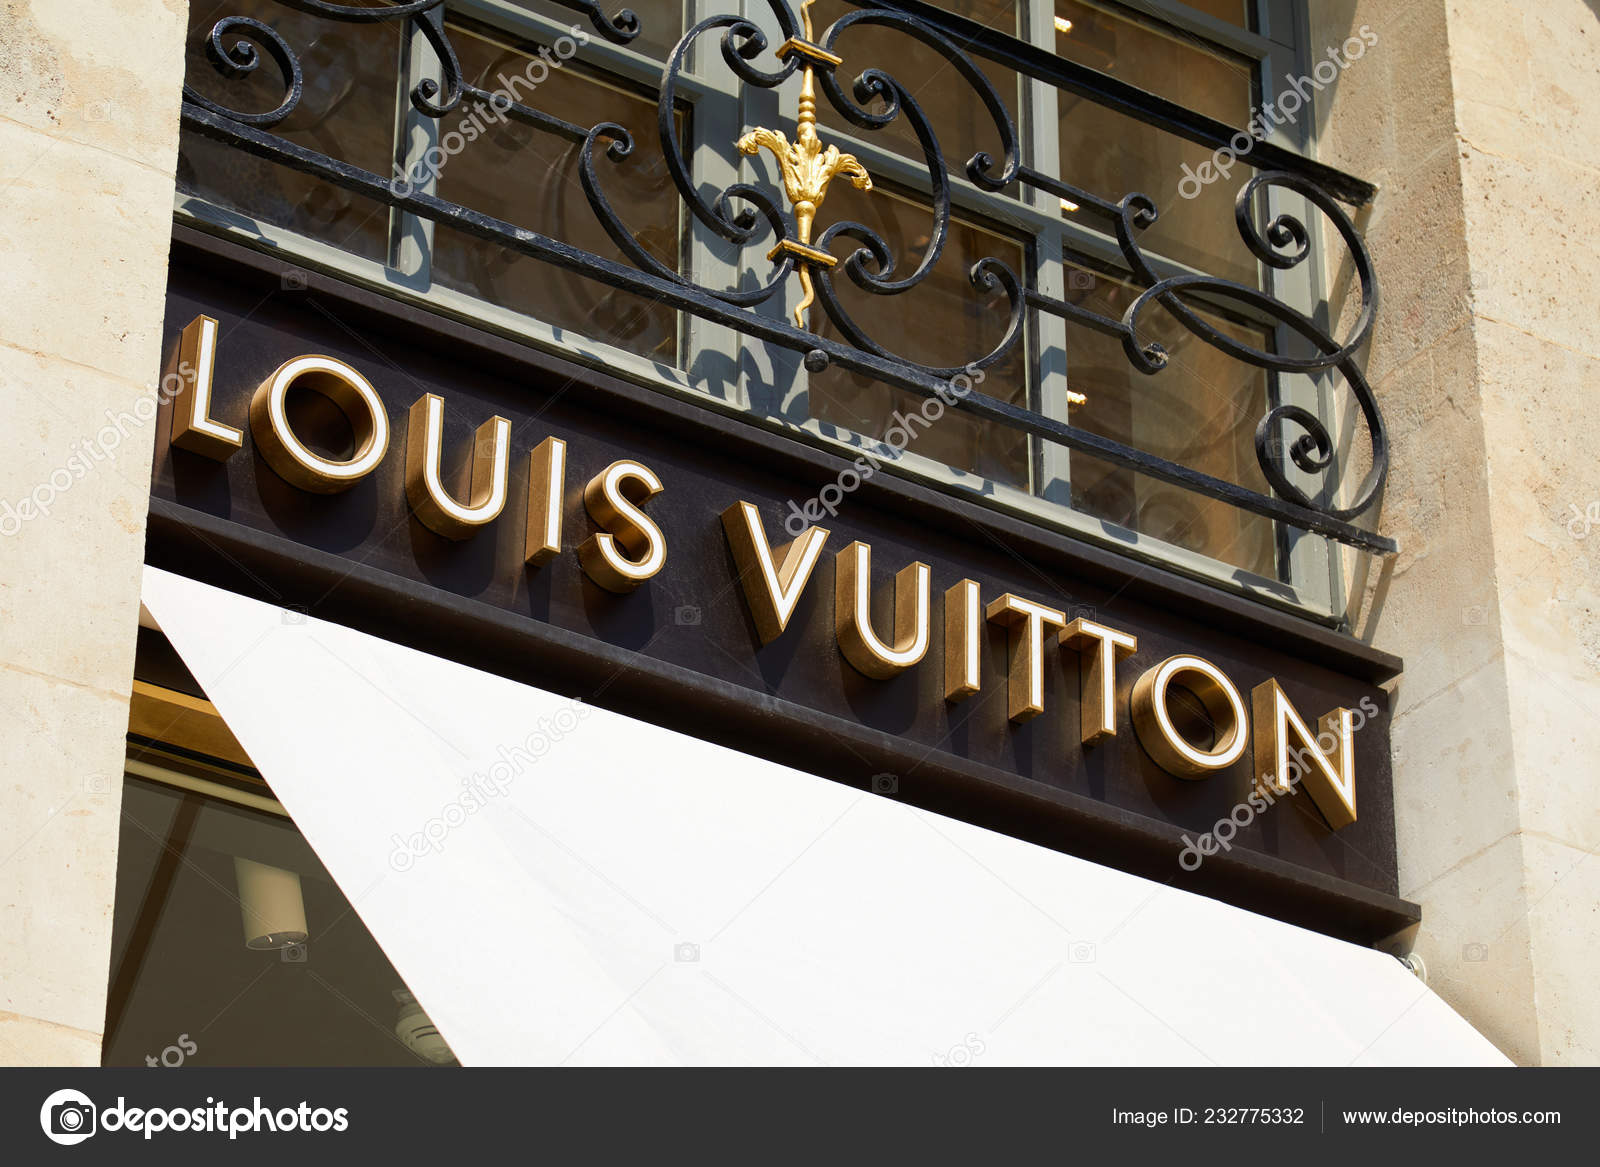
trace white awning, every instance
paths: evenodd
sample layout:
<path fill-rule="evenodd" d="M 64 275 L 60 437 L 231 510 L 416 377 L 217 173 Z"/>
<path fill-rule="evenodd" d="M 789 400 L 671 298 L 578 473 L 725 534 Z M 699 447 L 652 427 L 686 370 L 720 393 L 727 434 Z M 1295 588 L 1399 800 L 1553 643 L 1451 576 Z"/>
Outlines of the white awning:
<path fill-rule="evenodd" d="M 465 1064 L 1197 1064 L 1508 1064 L 1504 1056 L 1391 957 L 877 796 L 148 567 L 143 600 L 368 927 Z"/>

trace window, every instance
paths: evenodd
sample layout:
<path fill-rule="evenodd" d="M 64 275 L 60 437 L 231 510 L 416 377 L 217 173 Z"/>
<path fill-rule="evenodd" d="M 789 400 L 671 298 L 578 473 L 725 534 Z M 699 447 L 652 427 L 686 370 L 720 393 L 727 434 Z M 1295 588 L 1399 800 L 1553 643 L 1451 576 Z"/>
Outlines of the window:
<path fill-rule="evenodd" d="M 103 1062 L 110 1066 L 247 1065 L 455 1065 L 450 1048 L 219 715 L 163 641 L 142 632 L 132 696 L 118 857 Z"/>
<path fill-rule="evenodd" d="M 1323 614 L 1338 612 L 1337 562 L 1328 540 L 1138 472 L 954 409 L 899 451 L 885 437 L 919 396 L 840 366 L 811 371 L 794 351 L 768 351 L 733 330 L 343 191 L 186 131 L 180 166 L 180 212 L 435 307 L 687 393 L 710 394 L 812 441 L 877 452 L 908 472 L 1189 571 Z M 481 93 L 507 93 L 555 121 L 536 128 L 469 100 L 438 122 L 411 108 L 414 87 L 448 83 L 427 38 L 394 22 L 346 23 L 306 15 L 275 0 L 234 0 L 223 8 L 265 22 L 296 48 L 304 65 L 306 97 L 275 133 L 376 173 L 401 175 L 426 192 L 616 261 L 684 274 L 708 289 L 758 289 L 773 278 L 769 234 L 739 248 L 704 225 L 679 196 L 656 137 L 662 69 L 683 31 L 710 14 L 739 12 L 767 33 L 768 49 L 750 67 L 770 70 L 781 33 L 765 2 L 650 0 L 634 4 L 642 31 L 619 46 L 555 0 L 453 0 L 441 16 L 464 81 Z M 1002 160 L 1003 139 L 980 96 L 936 50 L 903 30 L 861 22 L 843 30 L 836 41 L 844 87 L 864 68 L 884 68 L 905 87 L 938 135 L 953 202 L 946 246 L 924 281 L 904 295 L 874 295 L 850 279 L 851 231 L 833 241 L 830 280 L 840 307 L 886 353 L 921 366 L 959 368 L 986 356 L 1012 329 L 1005 287 L 971 277 L 978 260 L 999 261 L 1026 287 L 1116 319 L 1138 293 L 1137 280 L 1103 221 L 1050 192 L 1018 183 L 990 192 L 967 177 L 967 159 L 980 151 Z M 1018 344 L 983 372 L 981 393 L 1259 492 L 1272 493 L 1256 461 L 1254 426 L 1274 405 L 1298 404 L 1332 425 L 1324 384 L 1310 376 L 1269 373 L 1210 348 L 1158 306 L 1140 317 L 1140 340 L 1167 346 L 1169 367 L 1152 376 L 1134 370 L 1116 339 L 1049 312 L 1025 311 Z M 1181 188 L 1211 149 L 976 54 L 971 59 L 1014 116 L 1022 165 L 1112 201 L 1141 190 L 1162 210 L 1139 242 L 1159 278 L 1198 271 L 1260 288 L 1309 313 L 1322 298 L 1317 259 L 1286 273 L 1269 270 L 1247 249 L 1234 222 L 1233 197 L 1252 172 L 1246 159 L 1229 180 Z M 1285 0 L 946 0 L 944 10 L 1233 126 L 1243 126 L 1298 60 L 1298 6 Z M 672 130 L 702 197 L 742 180 L 778 194 L 782 182 L 770 156 L 741 157 L 733 142 L 753 126 L 794 127 L 798 80 L 773 89 L 744 83 L 722 57 L 723 24 L 694 41 L 678 83 Z M 859 159 L 874 178 L 871 194 L 835 181 L 816 227 L 855 222 L 886 244 L 900 280 L 929 254 L 935 190 L 908 112 L 878 130 L 855 125 L 819 95 L 819 135 Z M 230 108 L 270 109 L 282 96 L 266 63 L 242 82 L 217 76 L 205 44 L 216 13 L 191 10 L 189 77 L 195 87 Z M 579 160 L 582 131 L 606 121 L 632 135 L 632 151 L 595 150 L 597 180 L 632 240 L 621 248 L 591 212 Z M 1270 315 L 1222 299 L 1193 306 L 1213 329 L 1261 351 L 1285 352 L 1290 341 Z M 818 35 L 857 8 L 846 0 L 816 0 L 811 11 Z M 1264 210 L 1319 220 L 1298 195 L 1273 190 Z M 1302 149 L 1308 118 L 1274 128 L 1272 142 Z M 849 341 L 819 302 L 808 318 L 818 336 Z M 757 311 L 787 316 L 801 295 L 789 286 Z"/>
<path fill-rule="evenodd" d="M 449 1047 L 307 843 L 258 779 L 147 746 L 132 749 L 124 789 L 103 1064 L 112 1066 L 185 1065 L 455 1065 Z"/>

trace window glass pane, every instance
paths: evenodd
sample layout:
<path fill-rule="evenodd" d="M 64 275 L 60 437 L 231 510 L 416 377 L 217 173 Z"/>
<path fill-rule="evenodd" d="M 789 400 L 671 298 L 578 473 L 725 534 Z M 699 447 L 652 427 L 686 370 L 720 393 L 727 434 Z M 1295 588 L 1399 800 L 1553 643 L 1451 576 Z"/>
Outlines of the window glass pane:
<path fill-rule="evenodd" d="M 1248 30 L 1250 26 L 1248 12 L 1249 0 L 1182 0 L 1187 7 L 1229 23 Z"/>
<path fill-rule="evenodd" d="M 453 1056 L 353 908 L 289 819 L 130 776 L 124 786 L 113 925 L 111 974 L 103 1063 L 113 1066 L 177 1065 L 344 1065 L 411 1066 L 455 1064 Z"/>
<path fill-rule="evenodd" d="M 835 50 L 845 59 L 838 73 L 848 96 L 854 96 L 849 83 L 866 68 L 884 70 L 908 89 L 931 123 L 950 173 L 964 175 L 967 161 L 979 150 L 988 153 L 995 161 L 991 171 L 998 172 L 1003 160 L 1002 139 L 977 91 L 933 48 L 905 32 L 884 27 L 856 26 L 842 33 Z M 922 150 L 904 111 L 888 127 L 876 131 L 853 128 L 819 92 L 818 118 L 822 125 L 863 136 L 875 144 L 923 162 Z M 1021 6 L 1008 0 L 948 0 L 939 7 L 1015 36 L 1019 34 Z M 1018 73 L 969 54 L 993 85 L 1014 120 L 1019 138 L 1024 132 L 1020 117 Z M 858 7 L 843 0 L 818 0 L 811 10 L 819 39 L 833 22 Z M 881 113 L 881 102 L 874 102 L 869 108 Z M 1015 198 L 1015 186 L 1005 192 Z M 1024 161 L 1030 156 L 1023 145 Z"/>
<path fill-rule="evenodd" d="M 1026 253 L 1020 243 L 965 222 L 953 221 L 943 254 L 928 278 L 914 290 L 895 296 L 874 295 L 856 287 L 840 266 L 833 269 L 841 303 L 859 328 L 885 348 L 916 363 L 941 367 L 959 367 L 991 351 L 1004 336 L 1010 313 L 1003 290 L 979 293 L 966 274 L 979 259 L 995 256 L 1026 282 Z M 943 464 L 1026 490 L 1028 483 L 1027 437 L 1017 431 L 949 409 L 918 433 L 907 449 Z M 930 399 L 836 367 L 809 379 L 810 416 L 867 436 L 889 440 L 895 412 L 909 418 Z M 912 272 L 928 248 L 932 210 L 880 187 L 866 194 L 841 183 L 829 188 L 830 221 L 847 219 L 865 224 L 884 238 L 895 258 L 900 279 Z M 988 369 L 975 390 L 1022 406 L 1028 403 L 1025 341 L 997 366 Z M 811 309 L 811 324 L 820 335 L 841 339 L 819 304 Z M 839 239 L 832 249 L 842 260 L 851 252 L 846 242 Z"/>
<path fill-rule="evenodd" d="M 438 168 L 438 196 L 632 266 L 604 231 L 581 186 L 578 143 L 465 104 L 440 123 L 440 142 L 449 145 L 458 132 L 465 143 Z M 440 227 L 434 239 L 433 278 L 439 283 L 580 334 L 670 364 L 677 359 L 677 313 L 658 303 L 564 271 L 544 261 L 521 256 L 502 245 Z M 619 164 L 606 158 L 603 144 L 595 153 L 599 181 L 617 214 L 651 256 L 676 271 L 681 253 L 679 203 L 657 141 L 655 98 L 630 91 L 573 63 L 549 71 L 533 103 L 540 111 L 586 128 L 604 120 L 622 125 L 635 136 L 636 150 Z M 521 74 L 537 50 L 452 24 L 451 36 L 467 80 L 492 91 L 499 75 Z"/>
<path fill-rule="evenodd" d="M 1161 213 L 1157 222 L 1140 235 L 1141 244 L 1151 251 L 1212 273 L 1254 285 L 1258 266 L 1238 235 L 1233 216 L 1234 195 L 1252 173 L 1243 164 L 1229 177 L 1207 184 L 1184 181 L 1212 158 L 1214 151 L 1062 91 L 1058 106 L 1061 175 L 1065 180 L 1112 200 L 1136 190 L 1154 199 Z M 1079 0 L 1056 0 L 1057 23 L 1056 52 L 1062 57 L 1116 77 L 1236 127 L 1246 127 L 1252 115 L 1253 67 L 1246 61 L 1206 49 L 1159 26 L 1116 15 Z"/>
<path fill-rule="evenodd" d="M 625 47 L 648 56 L 666 58 L 684 32 L 682 0 L 601 0 L 601 9 L 608 18 L 624 8 L 631 9 L 639 19 L 640 31 Z M 511 0 L 515 6 L 557 21 L 568 27 L 575 25 L 596 40 L 604 40 L 588 17 L 579 12 L 545 0 Z M 717 37 L 713 35 L 704 39 L 704 43 L 714 44 Z M 726 11 L 737 11 L 737 7 L 728 7 Z"/>
<path fill-rule="evenodd" d="M 394 23 L 354 24 L 314 17 L 293 10 L 276 0 L 232 0 L 227 5 L 192 4 L 186 50 L 186 79 L 199 93 L 227 108 L 248 113 L 268 113 L 280 104 L 286 90 L 277 66 L 258 45 L 259 66 L 235 81 L 220 76 L 205 49 L 213 27 L 223 16 L 250 16 L 276 30 L 299 58 L 304 75 L 304 93 L 294 113 L 270 132 L 293 142 L 384 176 L 392 171 L 400 32 Z M 177 177 L 179 191 L 237 210 L 259 222 L 291 230 L 369 259 L 385 258 L 390 216 L 386 206 L 186 130 L 181 138 Z M 232 46 L 245 37 L 235 32 L 223 37 L 224 46 Z M 365 7 L 385 6 L 366 0 Z"/>
<path fill-rule="evenodd" d="M 1170 356 L 1166 369 L 1148 376 L 1131 367 L 1119 341 L 1079 326 L 1069 326 L 1067 338 L 1068 381 L 1072 388 L 1088 396 L 1087 404 L 1071 408 L 1073 425 L 1264 494 L 1272 493 L 1256 461 L 1253 438 L 1256 424 L 1267 411 L 1267 374 L 1205 344 L 1157 306 L 1146 311 L 1140 322 L 1140 340 L 1163 343 Z M 1272 521 L 1185 489 L 1125 470 L 1075 451 L 1070 456 L 1072 505 L 1080 511 L 1271 578 L 1277 578 Z M 1138 292 L 1131 286 L 1069 263 L 1068 299 L 1101 314 L 1118 319 Z M 1258 348 L 1271 349 L 1269 334 L 1258 326 L 1241 324 L 1214 313 L 1201 311 L 1200 316 L 1224 333 Z"/>

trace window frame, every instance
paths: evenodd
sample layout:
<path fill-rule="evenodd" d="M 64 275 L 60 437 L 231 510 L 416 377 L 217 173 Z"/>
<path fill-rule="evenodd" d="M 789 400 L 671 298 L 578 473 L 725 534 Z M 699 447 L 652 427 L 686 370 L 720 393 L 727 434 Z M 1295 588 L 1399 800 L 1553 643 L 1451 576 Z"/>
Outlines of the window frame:
<path fill-rule="evenodd" d="M 1280 578 L 1268 578 L 1077 510 L 1070 505 L 1070 449 L 1030 438 L 1029 490 L 998 483 L 808 415 L 808 377 L 799 354 L 756 343 L 727 326 L 679 313 L 677 364 L 667 365 L 432 282 L 428 260 L 435 224 L 391 208 L 388 261 L 370 260 L 179 191 L 175 215 L 215 233 L 239 237 L 362 285 L 649 385 L 852 457 L 869 452 L 892 464 L 897 474 L 970 497 L 1151 564 L 1196 577 L 1321 622 L 1338 623 L 1344 614 L 1343 549 L 1329 539 L 1273 520 Z M 707 77 L 692 54 L 678 77 L 679 99 L 690 109 L 690 168 L 702 190 L 776 178 L 768 160 L 741 158 L 731 144 L 748 125 L 786 125 L 797 98 L 797 78 L 772 91 Z M 952 214 L 1023 242 L 1034 287 L 1045 296 L 1065 297 L 1068 249 L 1117 270 L 1126 270 L 1114 238 L 1062 216 L 1055 195 L 1023 186 L 1014 196 L 981 190 L 958 172 L 950 175 Z M 1302 0 L 1249 0 L 1256 31 L 1246 30 L 1175 0 L 1094 0 L 1160 21 L 1253 62 L 1256 108 L 1277 98 L 1279 77 L 1304 72 L 1309 21 Z M 1067 418 L 1067 322 L 1049 313 L 1029 312 L 1025 324 L 1027 406 L 1051 418 Z M 438 123 L 414 110 L 407 95 L 419 79 L 439 76 L 432 51 L 409 24 L 402 24 L 395 128 L 396 158 L 409 163 L 437 141 Z M 1023 74 L 1011 105 L 1025 160 L 1046 175 L 1059 175 L 1055 87 Z M 682 267 L 705 286 L 730 286 L 768 271 L 754 251 L 738 260 L 678 203 Z M 530 40 L 548 44 L 583 21 L 535 13 L 506 0 L 449 0 L 441 19 L 466 18 Z M 916 194 L 929 189 L 925 165 L 852 130 L 829 125 L 826 139 L 858 157 L 875 177 Z M 1329 374 L 1291 391 L 1279 374 L 1268 371 L 1266 408 L 1288 401 L 1311 409 L 1336 437 L 1334 476 L 1356 426 L 1348 408 L 1337 418 Z M 1304 310 L 1320 305 L 1325 278 L 1318 216 L 1302 214 L 1313 235 L 1308 260 L 1285 275 L 1258 265 L 1263 289 Z M 659 91 L 662 61 L 591 33 L 579 57 L 586 67 Z M 711 12 L 739 12 L 779 41 L 766 0 L 682 0 L 684 29 Z M 1027 22 L 1015 35 L 1054 48 L 1054 3 L 1019 0 Z M 1268 141 L 1308 154 L 1312 114 L 1276 127 Z M 1286 327 L 1235 304 L 1218 305 L 1226 314 L 1269 328 L 1280 348 L 1289 339 Z M 1199 271 L 1152 251 L 1147 258 L 1159 278 Z M 791 311 L 800 291 L 789 288 L 757 311 L 778 316 Z M 1303 208 L 1273 191 L 1268 214 Z M 1313 490 L 1319 484 L 1289 466 L 1290 478 Z M 695 47 L 702 57 L 714 35 Z"/>

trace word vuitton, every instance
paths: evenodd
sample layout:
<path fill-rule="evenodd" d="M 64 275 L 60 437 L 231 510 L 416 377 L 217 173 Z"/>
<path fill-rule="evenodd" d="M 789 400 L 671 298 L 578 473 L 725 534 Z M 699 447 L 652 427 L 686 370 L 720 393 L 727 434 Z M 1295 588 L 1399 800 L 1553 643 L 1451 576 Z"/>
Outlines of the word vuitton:
<path fill-rule="evenodd" d="M 1181 652 L 1132 675 L 1126 661 L 1139 650 L 1134 634 L 1014 593 L 986 597 L 978 580 L 962 579 L 936 593 L 930 567 L 920 561 L 897 567 L 890 629 L 881 632 L 873 622 L 872 546 L 858 539 L 834 551 L 834 627 L 839 651 L 854 669 L 882 681 L 923 665 L 933 648 L 936 600 L 942 629 L 942 688 L 945 701 L 959 704 L 982 690 L 985 631 L 1003 627 L 1007 640 L 1006 696 L 1009 721 L 1020 724 L 1044 712 L 1047 653 L 1067 651 L 1078 658 L 1080 741 L 1088 749 L 1117 736 L 1122 700 L 1137 739 L 1154 763 L 1179 779 L 1200 780 L 1230 769 L 1252 753 L 1255 790 L 1277 796 L 1300 784 L 1335 831 L 1356 821 L 1353 712 L 1336 707 L 1311 726 L 1273 678 L 1261 682 L 1245 697 L 1223 670 L 1201 656 Z M 266 464 L 287 482 L 310 493 L 346 491 L 378 468 L 390 447 L 389 412 L 364 375 L 333 356 L 303 355 L 284 362 L 254 390 L 247 414 L 253 441 Z M 447 486 L 442 475 L 444 400 L 424 392 L 405 414 L 404 490 L 418 521 L 445 538 L 463 541 L 498 518 L 506 506 L 510 481 L 510 421 L 495 415 L 476 429 L 464 500 Z M 668 539 L 644 507 L 665 488 L 656 473 L 638 460 L 623 457 L 593 476 L 582 488 L 583 505 L 597 529 L 575 548 L 580 567 L 602 589 L 625 594 L 662 571 L 668 558 Z M 739 499 L 721 511 L 720 520 L 758 638 L 765 645 L 784 635 L 833 535 L 827 528 L 811 525 L 774 547 L 755 503 Z M 200 315 L 183 330 L 178 356 L 189 371 L 172 406 L 171 441 L 177 447 L 221 462 L 243 447 L 243 431 L 211 416 L 217 322 Z M 563 440 L 548 436 L 529 452 L 524 561 L 536 569 L 562 552 L 567 453 Z M 341 410 L 355 436 L 352 454 L 339 460 L 314 451 L 296 432 L 286 406 L 291 388 L 314 390 Z M 1203 706 L 1213 739 L 1203 745 L 1185 736 L 1175 711 L 1180 691 Z"/>

